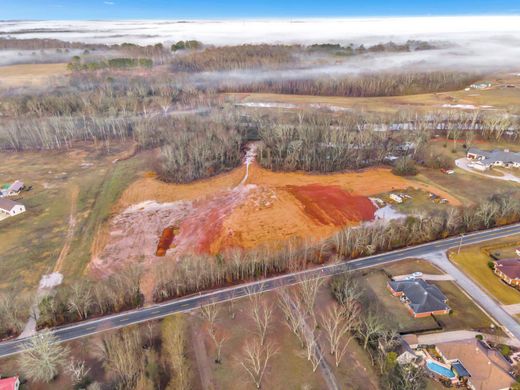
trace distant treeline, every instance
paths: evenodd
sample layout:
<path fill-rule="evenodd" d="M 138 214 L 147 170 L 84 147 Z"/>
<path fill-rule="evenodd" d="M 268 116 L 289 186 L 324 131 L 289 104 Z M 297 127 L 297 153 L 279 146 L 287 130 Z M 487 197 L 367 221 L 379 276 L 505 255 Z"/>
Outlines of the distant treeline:
<path fill-rule="evenodd" d="M 392 42 L 382 43 L 372 46 L 356 45 L 343 46 L 339 44 L 314 44 L 309 46 L 297 45 L 249 44 L 230 46 L 210 47 L 176 56 L 172 61 L 173 71 L 199 72 L 208 71 L 263 68 L 268 69 L 276 69 L 286 67 L 290 65 L 305 63 L 309 54 L 318 54 L 330 56 L 350 56 L 368 53 L 393 52 L 406 52 L 418 50 L 430 50 L 437 47 L 425 41 L 409 41 L 403 44 L 397 44 Z M 171 47 L 173 52 L 184 48 L 199 49 L 203 45 L 196 41 L 181 41 Z"/>
<path fill-rule="evenodd" d="M 161 43 L 150 45 L 143 46 L 131 43 L 113 44 L 112 45 L 96 43 L 71 42 L 55 39 L 46 38 L 42 39 L 36 38 L 25 39 L 9 38 L 0 38 L 0 50 L 6 49 L 13 50 L 29 50 L 52 49 L 79 49 L 91 51 L 98 50 L 116 50 L 137 55 L 152 55 L 165 49 Z"/>
<path fill-rule="evenodd" d="M 347 46 L 343 46 L 339 44 L 332 44 L 328 43 L 322 44 L 315 44 L 308 46 L 308 50 L 312 52 L 323 52 L 334 53 L 335 55 L 344 56 L 356 55 L 368 53 L 393 52 L 407 52 L 438 49 L 438 47 L 430 42 L 417 40 L 409 40 L 403 44 L 397 44 L 391 41 L 386 43 L 381 43 L 366 47 L 362 44 L 358 46 L 351 44 Z"/>
<path fill-rule="evenodd" d="M 89 70 L 89 71 L 109 68 L 112 69 L 125 69 L 141 67 L 144 68 L 151 68 L 153 65 L 153 60 L 146 58 L 117 58 L 109 59 L 105 61 L 99 61 L 81 62 L 80 56 L 75 56 L 72 60 L 68 65 L 68 69 L 74 71 Z"/>
<path fill-rule="evenodd" d="M 399 96 L 424 93 L 440 92 L 461 89 L 479 79 L 479 75 L 471 73 L 435 71 L 433 72 L 385 73 L 334 77 L 325 77 L 314 79 L 309 78 L 297 79 L 272 79 L 255 82 L 235 82 L 221 81 L 217 88 L 219 92 L 264 93 L 294 94 L 303 95 L 332 96 L 359 97 L 392 96 Z"/>
<path fill-rule="evenodd" d="M 172 67 L 174 71 L 200 72 L 204 71 L 221 70 L 227 70 L 253 68 L 277 68 L 283 65 L 291 64 L 296 62 L 294 55 L 301 47 L 297 46 L 275 45 L 252 45 L 248 44 L 237 46 L 209 47 L 201 51 L 194 51 L 184 54 L 175 57 L 172 62 Z"/>

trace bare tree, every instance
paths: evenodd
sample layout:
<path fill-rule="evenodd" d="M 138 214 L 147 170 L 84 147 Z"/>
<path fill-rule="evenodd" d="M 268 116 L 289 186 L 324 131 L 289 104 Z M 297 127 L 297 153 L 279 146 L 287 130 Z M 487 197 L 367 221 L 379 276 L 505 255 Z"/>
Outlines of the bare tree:
<path fill-rule="evenodd" d="M 379 317 L 373 311 L 369 311 L 362 319 L 358 332 L 361 335 L 362 339 L 363 348 L 366 350 L 371 339 L 382 331 L 384 330 L 384 326 Z"/>
<path fill-rule="evenodd" d="M 78 385 L 83 381 L 90 372 L 90 368 L 87 367 L 85 361 L 79 360 L 75 360 L 73 357 L 66 366 L 65 370 L 70 377 L 73 384 Z"/>
<path fill-rule="evenodd" d="M 304 323 L 304 319 L 301 314 L 301 310 L 292 308 L 294 304 L 288 289 L 280 289 L 278 292 L 278 304 L 284 315 L 285 323 L 289 328 L 297 337 L 299 341 L 302 348 L 305 346 L 305 340 L 303 332 Z"/>
<path fill-rule="evenodd" d="M 277 353 L 277 349 L 273 343 L 268 342 L 262 345 L 256 337 L 255 339 L 246 343 L 241 357 L 240 364 L 244 369 L 257 389 L 261 388 L 262 381 L 268 364 L 271 358 Z"/>
<path fill-rule="evenodd" d="M 268 305 L 265 301 L 261 299 L 261 294 L 256 294 L 251 296 L 250 295 L 251 309 L 251 316 L 255 323 L 257 328 L 257 333 L 262 345 L 266 342 L 265 341 L 272 318 L 273 309 L 272 305 Z"/>
<path fill-rule="evenodd" d="M 31 380 L 49 383 L 58 375 L 60 369 L 66 364 L 69 353 L 69 349 L 60 345 L 52 332 L 46 330 L 33 336 L 25 346 L 26 350 L 18 359 L 18 364 L 22 373 Z"/>
<path fill-rule="evenodd" d="M 352 306 L 341 306 L 334 304 L 329 306 L 325 312 L 321 317 L 321 326 L 325 331 L 330 348 L 330 354 L 335 357 L 335 364 L 337 368 L 347 350 L 349 344 L 355 336 L 355 332 L 359 325 L 359 310 L 351 310 Z"/>
<path fill-rule="evenodd" d="M 221 353 L 223 345 L 228 339 L 228 338 L 224 333 L 222 330 L 219 330 L 215 327 L 213 327 L 209 329 L 209 335 L 215 346 L 216 352 L 215 363 L 220 364 L 222 361 Z"/>
<path fill-rule="evenodd" d="M 315 311 L 314 309 L 318 292 L 323 282 L 323 278 L 308 278 L 306 279 L 302 279 L 298 286 L 298 295 L 300 296 L 305 315 L 310 317 L 313 321 L 313 326 L 317 325 L 316 324 Z"/>
<path fill-rule="evenodd" d="M 100 352 L 103 361 L 103 365 L 108 372 L 114 375 L 121 388 L 130 388 L 134 387 L 144 370 L 144 355 L 142 349 L 142 339 L 141 334 L 138 328 L 126 328 L 116 333 L 108 335 L 103 337 Z"/>
<path fill-rule="evenodd" d="M 302 331 L 304 332 L 306 352 L 307 352 L 307 360 L 311 362 L 314 373 L 321 362 L 323 357 L 322 355 L 317 341 L 316 332 L 307 327 Z"/>
<path fill-rule="evenodd" d="M 214 302 L 208 304 L 200 306 L 202 316 L 209 324 L 210 328 L 214 328 L 216 320 L 218 315 L 220 311 L 220 307 Z"/>

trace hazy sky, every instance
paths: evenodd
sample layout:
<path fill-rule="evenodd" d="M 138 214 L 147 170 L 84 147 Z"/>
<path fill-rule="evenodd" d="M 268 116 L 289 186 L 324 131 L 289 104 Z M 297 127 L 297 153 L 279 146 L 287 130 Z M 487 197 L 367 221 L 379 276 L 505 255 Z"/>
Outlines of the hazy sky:
<path fill-rule="evenodd" d="M 247 18 L 282 17 L 368 16 L 431 15 L 468 15 L 499 14 L 503 15 L 520 14 L 520 2 L 516 0 L 359 0 L 264 0 L 258 1 L 244 0 L 78 0 L 0 0 L 0 20 L 17 19 L 142 19 L 146 18 L 175 19 Z"/>

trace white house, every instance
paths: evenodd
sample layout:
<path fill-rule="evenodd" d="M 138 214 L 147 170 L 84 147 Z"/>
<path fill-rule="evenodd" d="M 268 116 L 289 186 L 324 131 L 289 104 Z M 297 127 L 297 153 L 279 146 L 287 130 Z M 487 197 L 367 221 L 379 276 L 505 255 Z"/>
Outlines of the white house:
<path fill-rule="evenodd" d="M 24 205 L 19 202 L 18 202 L 3 198 L 1 198 L 0 201 L 0 213 L 5 214 L 3 215 L 14 216 L 20 214 L 26 211 L 26 209 Z"/>
<path fill-rule="evenodd" d="M 494 166 L 497 166 L 509 168 L 520 168 L 520 153 L 511 152 L 508 150 L 498 150 L 487 151 L 474 148 L 469 148 L 467 152 L 467 159 L 473 162 L 469 165 L 473 168 L 480 170 L 486 170 Z"/>

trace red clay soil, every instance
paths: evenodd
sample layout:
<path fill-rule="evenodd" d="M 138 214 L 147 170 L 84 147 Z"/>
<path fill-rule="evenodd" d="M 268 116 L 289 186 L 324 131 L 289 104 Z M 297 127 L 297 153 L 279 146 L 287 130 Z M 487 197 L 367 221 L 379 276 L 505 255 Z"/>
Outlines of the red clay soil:
<path fill-rule="evenodd" d="M 334 185 L 328 186 L 317 184 L 312 184 L 303 186 L 286 186 L 287 190 L 303 205 L 305 213 L 319 224 L 328 225 L 343 226 L 351 222 L 369 221 L 373 219 L 376 208 L 372 202 L 368 197 L 351 194 Z"/>
<path fill-rule="evenodd" d="M 173 241 L 174 237 L 174 228 L 173 226 L 169 226 L 163 230 L 161 237 L 160 237 L 156 252 L 156 256 L 160 257 L 165 256 L 166 252 L 170 247 Z"/>

